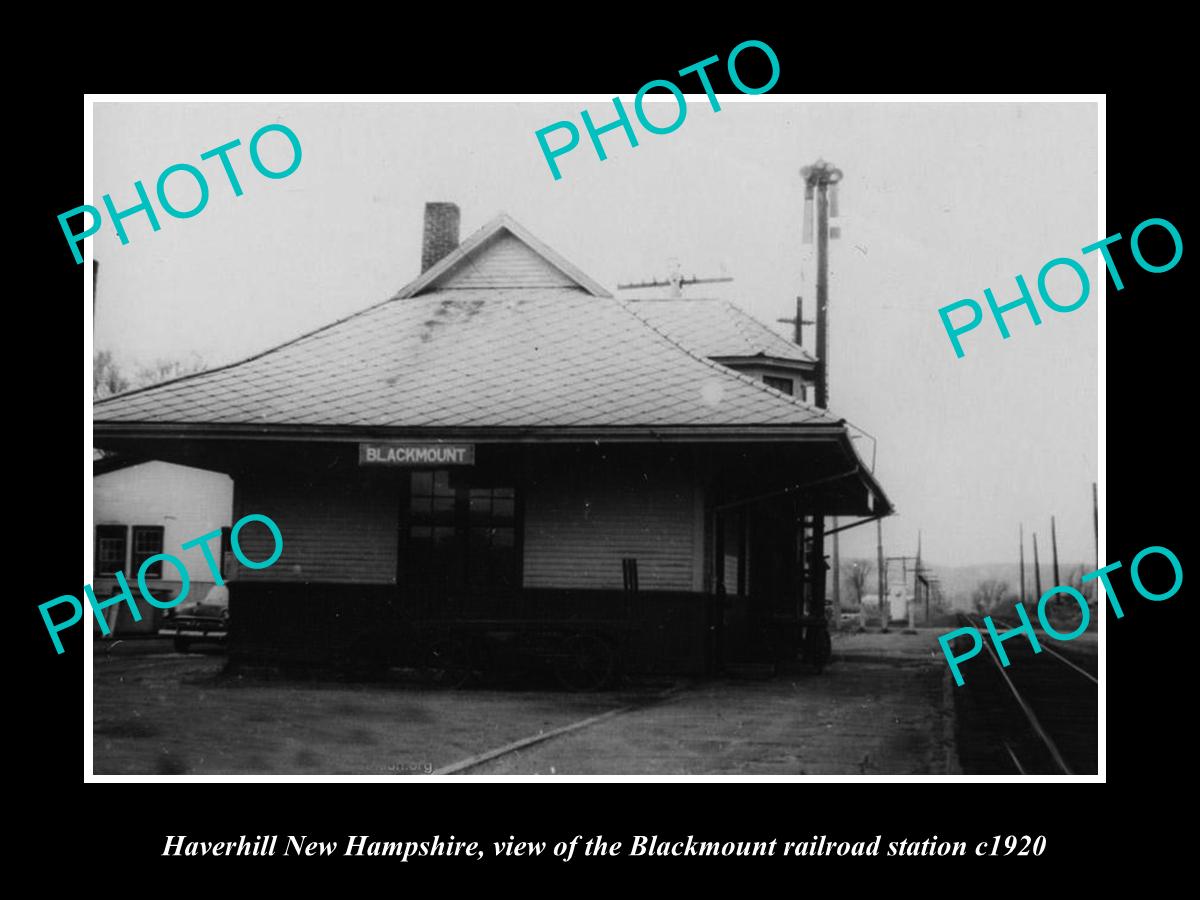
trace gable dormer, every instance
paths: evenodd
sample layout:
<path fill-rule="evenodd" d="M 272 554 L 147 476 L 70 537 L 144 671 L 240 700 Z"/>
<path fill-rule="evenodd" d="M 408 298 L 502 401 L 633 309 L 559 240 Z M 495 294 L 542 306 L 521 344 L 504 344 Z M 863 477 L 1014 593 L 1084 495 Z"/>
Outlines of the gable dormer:
<path fill-rule="evenodd" d="M 458 207 L 447 203 L 430 203 L 426 205 L 421 275 L 398 293 L 399 298 L 411 297 L 433 291 L 527 288 L 572 288 L 599 297 L 612 297 L 608 291 L 556 252 L 537 239 L 511 217 L 502 213 L 461 244 L 457 245 L 458 223 Z"/>

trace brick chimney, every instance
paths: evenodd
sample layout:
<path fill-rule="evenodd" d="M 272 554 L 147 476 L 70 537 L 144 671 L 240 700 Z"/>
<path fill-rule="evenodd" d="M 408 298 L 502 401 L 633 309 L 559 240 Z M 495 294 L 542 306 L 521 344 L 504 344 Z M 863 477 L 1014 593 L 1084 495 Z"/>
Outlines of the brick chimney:
<path fill-rule="evenodd" d="M 421 272 L 425 272 L 458 247 L 459 241 L 460 211 L 456 204 L 447 202 L 429 202 L 425 204 Z"/>

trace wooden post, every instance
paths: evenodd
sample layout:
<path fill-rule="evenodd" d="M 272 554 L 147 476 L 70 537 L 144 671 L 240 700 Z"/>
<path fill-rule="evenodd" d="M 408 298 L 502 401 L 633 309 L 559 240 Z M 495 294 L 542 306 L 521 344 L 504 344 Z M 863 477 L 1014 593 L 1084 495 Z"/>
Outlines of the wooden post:
<path fill-rule="evenodd" d="M 1019 539 L 1020 543 L 1019 548 L 1019 577 L 1020 581 L 1019 594 L 1019 600 L 1023 605 L 1025 598 L 1025 568 L 1023 538 L 1023 522 L 1019 526 Z"/>
<path fill-rule="evenodd" d="M 1040 570 L 1036 536 L 1036 532 L 1033 532 L 1032 537 L 1035 590 L 1035 603 L 1040 601 L 1042 592 L 1040 578 Z"/>
<path fill-rule="evenodd" d="M 1058 561 L 1056 534 L 1055 518 L 1052 514 L 1051 521 L 1052 557 L 1053 586 L 1061 585 Z"/>
<path fill-rule="evenodd" d="M 913 596 L 910 604 L 909 621 L 909 630 L 915 630 L 915 621 L 913 609 L 916 605 L 919 594 L 920 576 L 921 544 L 921 532 L 919 529 L 918 534 L 918 545 L 914 573 Z"/>
<path fill-rule="evenodd" d="M 813 574 L 813 601 L 809 612 L 810 616 L 815 616 L 825 621 L 826 575 L 825 561 L 823 552 L 824 542 L 824 515 L 821 511 L 813 515 L 813 562 L 816 570 Z"/>
<path fill-rule="evenodd" d="M 840 624 L 841 620 L 840 562 L 838 538 L 836 531 L 832 536 L 833 546 L 832 550 L 833 570 L 832 593 L 834 623 L 835 627 Z M 833 530 L 838 528 L 838 517 L 832 517 Z"/>
<path fill-rule="evenodd" d="M 1097 484 L 1093 481 L 1093 498 L 1094 520 L 1095 561 L 1097 570 L 1100 568 L 1099 563 L 1098 537 L 1098 503 Z"/>
<path fill-rule="evenodd" d="M 878 576 L 878 596 L 881 618 L 882 632 L 887 633 L 889 624 L 889 613 L 886 595 L 884 559 L 882 539 L 882 520 L 877 518 L 877 554 Z"/>

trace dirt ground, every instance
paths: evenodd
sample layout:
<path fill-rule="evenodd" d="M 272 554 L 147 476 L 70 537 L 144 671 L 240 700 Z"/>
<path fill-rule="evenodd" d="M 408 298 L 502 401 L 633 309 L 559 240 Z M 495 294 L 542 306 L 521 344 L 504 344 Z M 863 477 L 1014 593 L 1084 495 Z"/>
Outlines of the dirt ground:
<path fill-rule="evenodd" d="M 465 770 L 465 774 L 944 774 L 955 766 L 944 660 L 937 650 L 936 631 L 914 635 L 838 635 L 834 662 L 821 676 L 803 670 L 766 679 L 750 675 L 674 683 L 659 681 L 616 691 L 574 694 L 539 688 L 440 690 L 401 680 L 380 684 L 270 680 L 223 676 L 224 656 L 219 653 L 176 654 L 162 641 L 131 641 L 111 649 L 98 642 L 94 675 L 94 757 L 96 774 L 305 774 L 422 775 L 491 750 L 613 710 L 626 710 L 593 724 L 508 753 Z"/>

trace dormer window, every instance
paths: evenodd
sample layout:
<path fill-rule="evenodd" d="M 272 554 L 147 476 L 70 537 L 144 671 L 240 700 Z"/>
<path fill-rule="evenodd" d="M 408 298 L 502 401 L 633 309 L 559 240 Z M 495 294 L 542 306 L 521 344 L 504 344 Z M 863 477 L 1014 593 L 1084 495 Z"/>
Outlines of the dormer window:
<path fill-rule="evenodd" d="M 762 379 L 766 385 L 788 395 L 794 394 L 794 382 L 792 378 L 788 378 L 764 375 Z"/>

